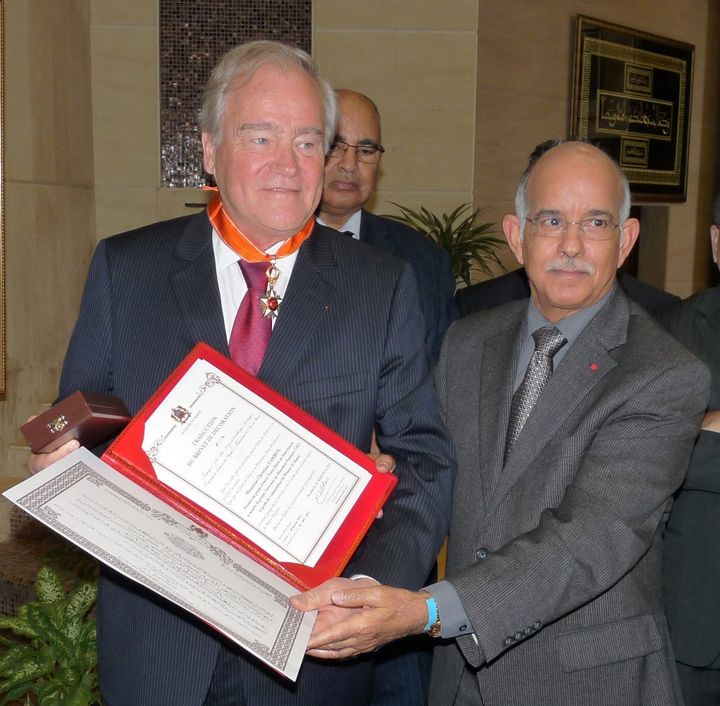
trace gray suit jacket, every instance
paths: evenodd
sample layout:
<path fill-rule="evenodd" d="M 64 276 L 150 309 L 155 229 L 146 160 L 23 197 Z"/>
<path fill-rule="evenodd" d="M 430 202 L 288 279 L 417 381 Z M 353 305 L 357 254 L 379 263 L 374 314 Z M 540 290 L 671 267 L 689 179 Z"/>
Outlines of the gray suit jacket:
<path fill-rule="evenodd" d="M 687 477 L 675 500 L 665 532 L 663 565 L 666 611 L 676 660 L 697 668 L 708 666 L 720 655 L 720 433 L 701 431 L 692 453 Z M 720 410 L 720 286 L 703 291 L 663 312 L 657 317 L 677 338 L 708 365 L 713 376 L 708 410 Z"/>
<path fill-rule="evenodd" d="M 363 450 L 369 450 L 372 431 L 377 428 L 379 445 L 397 458 L 398 483 L 381 520 L 375 522 L 353 558 L 347 571 L 371 575 L 383 582 L 418 588 L 426 579 L 446 531 L 455 458 L 442 421 L 423 343 L 424 328 L 411 267 L 397 259 L 319 226 L 300 249 L 280 314 L 258 376 Z M 93 259 L 80 312 L 64 364 L 59 393 L 64 396 L 78 389 L 117 394 L 134 414 L 197 342 L 204 341 L 229 356 L 214 265 L 211 229 L 205 213 L 150 226 L 100 242 Z M 201 706 L 210 681 L 222 638 L 187 614 L 123 578 L 105 572 L 101 582 L 98 609 L 100 682 L 107 705 Z M 296 686 L 279 678 L 250 657 L 242 654 L 237 663 L 247 703 L 334 703 L 333 688 L 362 701 L 364 692 L 352 681 L 353 666 L 305 663 Z"/>
<path fill-rule="evenodd" d="M 618 289 L 584 329 L 550 379 L 504 466 L 503 450 L 527 299 L 456 321 L 447 334 L 436 375 L 447 424 L 457 445 L 459 466 L 451 523 L 447 573 L 473 626 L 479 647 L 470 634 L 437 648 L 431 683 L 431 705 L 453 703 L 465 668 L 474 675 L 463 682 L 462 693 L 481 691 L 483 706 L 638 706 L 648 704 L 674 706 L 681 702 L 663 610 L 660 582 L 661 526 L 673 492 L 681 483 L 708 389 L 707 371 Z"/>

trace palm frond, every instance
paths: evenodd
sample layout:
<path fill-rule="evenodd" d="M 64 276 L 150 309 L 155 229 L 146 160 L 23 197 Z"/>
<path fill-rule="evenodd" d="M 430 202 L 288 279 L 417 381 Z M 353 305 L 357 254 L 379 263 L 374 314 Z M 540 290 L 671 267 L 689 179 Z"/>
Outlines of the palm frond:
<path fill-rule="evenodd" d="M 504 267 L 498 256 L 497 251 L 505 246 L 504 238 L 495 237 L 495 224 L 491 222 L 478 222 L 483 209 L 479 208 L 472 210 L 471 204 L 465 203 L 458 206 L 449 213 L 436 214 L 423 206 L 417 211 L 396 202 L 389 202 L 399 210 L 401 215 L 388 213 L 387 217 L 405 224 L 423 233 L 447 251 L 450 257 L 454 274 L 457 282 L 470 286 L 474 271 L 490 275 L 494 273 L 491 265 L 504 271 Z"/>

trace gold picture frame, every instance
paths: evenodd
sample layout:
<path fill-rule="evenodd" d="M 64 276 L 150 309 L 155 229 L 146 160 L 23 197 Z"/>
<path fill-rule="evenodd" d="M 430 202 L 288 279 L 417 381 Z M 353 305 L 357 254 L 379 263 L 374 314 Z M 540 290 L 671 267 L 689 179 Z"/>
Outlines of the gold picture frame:
<path fill-rule="evenodd" d="M 617 160 L 629 181 L 634 201 L 685 202 L 688 167 L 688 151 L 694 46 L 684 43 L 580 15 L 577 21 L 570 134 L 597 144 Z"/>

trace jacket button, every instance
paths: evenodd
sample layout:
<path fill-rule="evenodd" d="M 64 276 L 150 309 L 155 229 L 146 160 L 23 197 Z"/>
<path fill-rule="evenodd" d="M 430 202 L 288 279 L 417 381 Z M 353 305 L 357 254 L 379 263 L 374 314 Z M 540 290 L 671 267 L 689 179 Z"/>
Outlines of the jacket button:
<path fill-rule="evenodd" d="M 509 646 L 513 644 L 515 642 L 514 641 L 513 637 L 509 636 L 507 637 L 506 637 L 503 643 L 505 646 Z"/>
<path fill-rule="evenodd" d="M 521 632 L 516 632 L 513 637 L 517 641 L 521 640 L 523 637 L 523 633 Z"/>
<path fill-rule="evenodd" d="M 480 547 L 482 548 L 477 549 L 475 553 L 475 555 L 478 560 L 482 560 L 486 558 L 489 554 L 489 552 L 486 548 Z"/>
<path fill-rule="evenodd" d="M 524 632 L 524 634 L 528 636 L 534 633 L 535 632 L 533 628 L 531 627 L 526 627 L 523 632 Z"/>
<path fill-rule="evenodd" d="M 539 630 L 542 625 L 543 624 L 539 621 L 535 621 L 532 626 L 534 630 Z"/>

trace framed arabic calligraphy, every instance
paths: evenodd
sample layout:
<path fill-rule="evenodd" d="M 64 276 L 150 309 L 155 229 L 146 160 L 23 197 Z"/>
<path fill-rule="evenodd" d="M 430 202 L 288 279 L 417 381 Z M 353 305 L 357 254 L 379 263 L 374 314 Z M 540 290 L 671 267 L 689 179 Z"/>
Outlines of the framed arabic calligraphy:
<path fill-rule="evenodd" d="M 592 141 L 610 154 L 618 161 L 630 184 L 634 202 L 649 201 L 677 202 L 686 200 L 686 186 L 694 46 L 578 15 L 576 36 L 571 123 L 571 135 Z"/>

